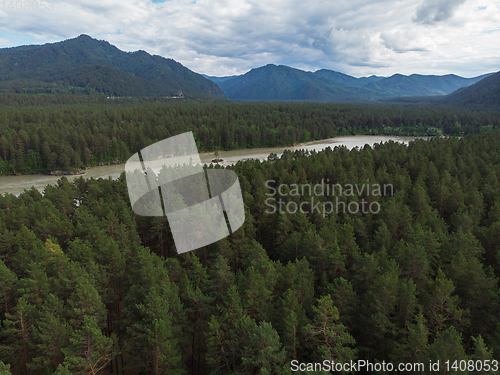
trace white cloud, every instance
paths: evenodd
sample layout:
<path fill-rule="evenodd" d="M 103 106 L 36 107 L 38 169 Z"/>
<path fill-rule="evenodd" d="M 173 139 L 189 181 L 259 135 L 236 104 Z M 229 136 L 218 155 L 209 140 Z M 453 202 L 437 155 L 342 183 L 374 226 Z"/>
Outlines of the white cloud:
<path fill-rule="evenodd" d="M 463 4 L 467 0 L 426 0 L 418 7 L 417 12 L 413 20 L 418 23 L 430 24 L 445 21 L 451 18 L 458 7 Z"/>
<path fill-rule="evenodd" d="M 19 45 L 19 39 L 41 43 L 58 41 L 75 37 L 83 33 L 99 39 L 104 39 L 126 51 L 141 50 L 175 59 L 194 71 L 218 76 L 238 74 L 269 63 L 282 64 L 313 71 L 322 68 L 332 69 L 358 76 L 375 74 L 390 75 L 397 73 L 443 74 L 453 73 L 465 76 L 473 76 L 500 69 L 500 51 L 498 47 L 500 16 L 500 6 L 492 0 L 377 0 L 302 1 L 292 0 L 259 1 L 255 0 L 173 0 L 157 3 L 145 0 L 54 0 L 54 11 L 0 11 L 0 47 Z"/>

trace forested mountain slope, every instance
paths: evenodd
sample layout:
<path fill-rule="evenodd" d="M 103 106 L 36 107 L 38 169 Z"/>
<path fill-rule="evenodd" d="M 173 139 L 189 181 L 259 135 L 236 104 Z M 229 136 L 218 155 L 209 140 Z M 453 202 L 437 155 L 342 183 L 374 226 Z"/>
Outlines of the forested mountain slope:
<path fill-rule="evenodd" d="M 236 100 L 271 101 L 301 101 L 324 102 L 353 102 L 388 97 L 381 93 L 340 83 L 338 78 L 334 79 L 325 74 L 317 74 L 283 66 L 269 64 L 263 67 L 253 69 L 244 75 L 225 80 L 219 84 L 229 98 Z"/>
<path fill-rule="evenodd" d="M 444 103 L 456 106 L 470 108 L 486 110 L 493 110 L 500 111 L 500 72 L 498 72 L 469 87 L 463 88 L 449 95 L 443 99 Z"/>
<path fill-rule="evenodd" d="M 105 41 L 96 40 L 86 35 L 82 35 L 76 38 L 52 44 L 24 46 L 0 49 L 0 91 L 4 92 L 65 93 L 69 92 L 80 93 L 101 93 L 120 96 L 171 95 L 194 93 L 202 93 L 220 96 L 225 95 L 216 84 L 200 75 L 189 70 L 174 60 L 150 55 L 143 50 L 130 53 L 124 52 Z"/>
<path fill-rule="evenodd" d="M 374 76 L 357 78 L 341 73 L 325 69 L 319 70 L 313 73 L 280 65 L 281 66 L 271 64 L 251 70 L 244 75 L 229 77 L 208 77 L 219 84 L 230 99 L 238 100 L 269 101 L 305 101 L 328 102 L 352 102 L 383 99 L 407 96 L 420 96 L 445 95 L 465 86 L 471 85 L 485 78 L 488 74 L 472 78 L 465 78 L 450 74 L 441 76 L 413 74 L 409 76 L 398 74 L 388 77 L 380 77 Z"/>
<path fill-rule="evenodd" d="M 500 111 L 500 72 L 497 72 L 468 87 L 464 87 L 446 96 L 438 96 L 426 97 L 422 96 L 410 97 L 403 97 L 384 100 L 382 102 L 388 104 L 396 104 L 429 105 L 434 106 L 443 104 L 452 108 L 468 109 L 478 111 Z"/>
<path fill-rule="evenodd" d="M 369 83 L 384 79 L 384 77 L 377 76 L 373 75 L 368 77 L 363 77 L 357 78 L 338 72 L 326 69 L 322 69 L 314 72 L 314 75 L 334 81 L 342 84 L 348 87 L 359 87 L 357 88 L 363 87 Z"/>
<path fill-rule="evenodd" d="M 490 75 L 488 74 L 472 78 L 464 78 L 452 74 L 440 76 L 432 75 L 424 75 L 414 74 L 407 76 L 399 74 L 372 82 L 363 87 L 382 92 L 388 94 L 392 97 L 409 96 L 422 96 L 445 95 L 452 93 L 460 88 L 468 86 L 477 82 Z"/>

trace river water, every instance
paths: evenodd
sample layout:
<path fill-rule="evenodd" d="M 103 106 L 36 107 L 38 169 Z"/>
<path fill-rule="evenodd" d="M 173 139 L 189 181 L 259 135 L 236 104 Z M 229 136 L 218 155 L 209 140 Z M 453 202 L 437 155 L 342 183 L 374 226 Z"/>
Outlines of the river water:
<path fill-rule="evenodd" d="M 357 136 L 344 136 L 298 144 L 296 146 L 288 147 L 263 148 L 245 149 L 219 152 L 219 158 L 223 159 L 222 165 L 230 165 L 235 163 L 240 160 L 253 159 L 266 160 L 270 153 L 275 153 L 280 156 L 286 148 L 292 151 L 302 149 L 320 151 L 328 147 L 345 146 L 349 149 L 357 147 L 362 148 L 367 144 L 373 147 L 374 144 L 392 140 L 396 142 L 407 144 L 411 141 L 420 138 L 429 138 L 427 137 L 409 137 L 387 136 L 372 136 L 361 135 Z M 50 185 L 56 185 L 56 182 L 62 177 L 58 176 L 41 175 L 33 174 L 34 175 L 10 176 L 4 176 L 0 177 L 0 194 L 8 193 L 18 195 L 25 189 L 29 189 L 33 186 L 40 191 L 44 190 L 45 186 Z M 88 169 L 84 175 L 66 176 L 69 181 L 73 181 L 76 178 L 82 177 L 87 178 L 111 178 L 116 180 L 124 170 L 125 164 L 105 166 L 95 167 Z M 210 164 L 215 157 L 213 152 L 208 153 L 200 153 L 200 158 L 203 164 Z"/>

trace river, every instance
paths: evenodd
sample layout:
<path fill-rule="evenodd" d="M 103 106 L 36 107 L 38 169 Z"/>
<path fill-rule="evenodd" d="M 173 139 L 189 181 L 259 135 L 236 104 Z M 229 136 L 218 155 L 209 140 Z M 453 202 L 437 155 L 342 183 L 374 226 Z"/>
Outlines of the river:
<path fill-rule="evenodd" d="M 294 150 L 302 149 L 320 151 L 328 147 L 342 146 L 343 145 L 350 149 L 357 147 L 362 148 L 367 144 L 373 147 L 374 144 L 392 140 L 396 142 L 407 144 L 411 141 L 419 138 L 423 138 L 427 139 L 428 137 L 375 136 L 374 136 L 358 135 L 360 136 L 343 136 L 322 140 L 303 143 L 290 147 L 260 148 L 235 150 L 229 151 L 219 151 L 219 158 L 223 159 L 222 165 L 230 165 L 235 163 L 240 160 L 253 159 L 266 160 L 270 153 L 275 153 L 280 156 L 285 149 Z M 26 189 L 30 189 L 33 186 L 41 192 L 49 184 L 54 185 L 62 177 L 56 176 L 34 174 L 29 175 L 15 176 L 4 176 L 0 177 L 0 194 L 8 193 L 18 195 Z M 66 176 L 69 181 L 73 181 L 76 178 L 82 177 L 87 178 L 109 178 L 116 179 L 124 170 L 124 164 L 88 168 L 84 175 Z M 200 153 L 200 158 L 203 164 L 209 164 L 214 157 L 214 152 Z"/>

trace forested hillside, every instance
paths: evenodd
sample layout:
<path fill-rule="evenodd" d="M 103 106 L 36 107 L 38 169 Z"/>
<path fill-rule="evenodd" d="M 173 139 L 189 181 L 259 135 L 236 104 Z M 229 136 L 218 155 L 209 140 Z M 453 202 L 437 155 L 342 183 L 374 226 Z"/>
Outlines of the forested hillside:
<path fill-rule="evenodd" d="M 500 125 L 500 118 L 497 113 L 452 110 L 440 107 L 382 107 L 339 104 L 287 103 L 218 103 L 192 105 L 187 103 L 179 104 L 179 99 L 107 99 L 103 97 L 75 96 L 63 96 L 5 95 L 0 98 L 0 175 L 68 170 L 101 163 L 124 162 L 131 155 L 146 146 L 162 139 L 191 130 L 195 135 L 199 151 L 208 151 L 273 146 L 290 146 L 296 143 L 342 135 L 357 134 L 418 135 L 450 135 L 471 134 L 489 131 Z"/>
<path fill-rule="evenodd" d="M 40 45 L 34 45 L 0 49 L 0 92 L 31 93 L 43 93 L 105 94 L 115 96 L 160 96 L 196 93 L 201 93 L 224 97 L 222 90 L 211 81 L 183 66 L 174 60 L 155 55 L 153 56 L 144 51 L 124 52 L 105 41 L 97 40 L 85 35 L 55 43 Z"/>
<path fill-rule="evenodd" d="M 389 77 L 380 77 L 374 76 L 357 78 L 331 70 L 323 69 L 314 72 L 310 72 L 281 65 L 269 64 L 265 66 L 253 69 L 243 75 L 230 77 L 207 77 L 220 86 L 230 99 L 237 100 L 270 101 L 299 101 L 322 102 L 364 102 L 397 97 L 412 96 L 428 96 L 449 94 L 460 88 L 479 82 L 490 74 L 469 78 L 465 78 L 450 74 L 441 76 L 413 74 L 409 76 L 395 74 Z"/>
<path fill-rule="evenodd" d="M 73 185 L 63 178 L 57 187 L 48 186 L 42 195 L 35 188 L 18 196 L 0 196 L 0 361 L 0 374 L 291 374 L 289 361 L 313 362 L 331 358 L 341 362 L 360 359 L 373 362 L 424 363 L 429 375 L 428 361 L 490 361 L 499 359 L 500 345 L 499 289 L 500 263 L 500 132 L 412 142 L 408 147 L 394 142 L 351 151 L 341 147 L 317 153 L 285 152 L 281 158 L 270 157 L 268 162 L 242 161 L 231 168 L 238 174 L 245 202 L 246 222 L 237 232 L 215 244 L 177 256 L 167 220 L 161 217 L 138 217 L 131 212 L 125 177 L 115 181 L 78 179 Z M 323 180 L 341 184 L 393 184 L 394 194 L 381 195 L 339 196 L 342 202 L 367 200 L 381 204 L 379 214 L 321 213 L 270 213 L 268 181 L 278 184 L 318 184 Z M 285 203 L 311 200 L 309 193 L 293 195 L 285 188 Z M 336 196 L 313 196 L 320 202 L 335 202 Z M 235 107 L 218 107 L 232 115 Z M 279 115 L 281 106 L 272 107 Z M 178 114 L 188 109 L 175 108 Z"/>
<path fill-rule="evenodd" d="M 114 68 L 100 65 L 87 65 L 75 68 L 48 81 L 46 80 L 35 81 L 31 79 L 20 79 L 4 81 L 0 85 L 0 90 L 7 92 L 21 92 L 34 94 L 39 93 L 56 93 L 61 94 L 68 93 L 88 95 L 93 94 L 100 95 L 121 96 L 164 96 L 172 92 L 169 90 L 165 90 L 165 88 L 141 78 L 139 78 Z"/>
<path fill-rule="evenodd" d="M 382 101 L 386 103 L 399 104 L 403 103 L 417 105 L 435 105 L 444 104 L 450 107 L 475 110 L 476 111 L 500 111 L 500 72 L 497 72 L 470 86 L 462 88 L 448 95 L 444 96 L 422 97 L 424 96 L 400 98 L 394 98 Z"/>
<path fill-rule="evenodd" d="M 453 74 L 443 75 L 444 76 L 414 74 L 407 76 L 400 74 L 395 74 L 393 76 L 374 81 L 363 87 L 390 94 L 392 97 L 409 96 L 420 96 L 447 95 L 461 88 L 469 86 L 478 82 L 491 74 L 485 74 L 477 77 L 469 78 L 464 78 Z"/>
<path fill-rule="evenodd" d="M 464 108 L 471 108 L 483 110 L 500 110 L 500 72 L 498 72 L 473 85 L 459 90 L 449 95 L 443 99 L 444 103 Z"/>
<path fill-rule="evenodd" d="M 252 101 L 298 101 L 321 102 L 356 102 L 389 97 L 383 93 L 357 87 L 348 86 L 324 74 L 317 75 L 314 73 L 292 68 L 285 66 L 277 66 L 272 63 L 262 67 L 253 69 L 245 74 L 222 81 L 218 80 L 221 88 L 230 99 Z"/>

